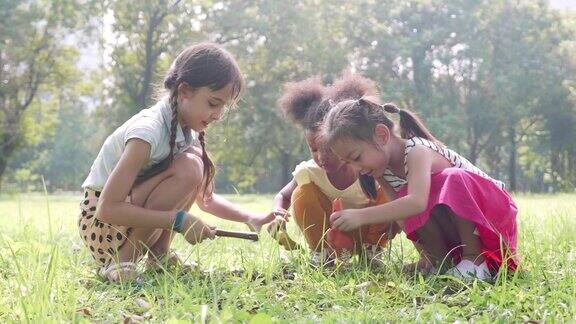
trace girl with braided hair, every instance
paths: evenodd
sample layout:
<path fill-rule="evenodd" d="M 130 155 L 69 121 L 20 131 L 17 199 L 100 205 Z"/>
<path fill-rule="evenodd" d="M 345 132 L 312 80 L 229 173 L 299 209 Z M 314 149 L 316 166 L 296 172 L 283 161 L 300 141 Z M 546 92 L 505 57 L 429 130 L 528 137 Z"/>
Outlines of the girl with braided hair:
<path fill-rule="evenodd" d="M 177 255 L 170 252 L 169 248 L 174 232 L 181 233 L 190 244 L 196 244 L 207 238 L 214 239 L 215 229 L 187 212 L 195 201 L 202 210 L 222 218 L 245 223 L 256 229 L 273 219 L 273 215 L 260 215 L 241 210 L 213 192 L 214 166 L 205 148 L 205 129 L 213 122 L 219 120 L 227 104 L 234 105 L 240 96 L 244 85 L 240 70 L 233 57 L 221 47 L 210 43 L 200 43 L 189 47 L 179 54 L 169 69 L 163 84 L 168 96 L 160 100 L 152 107 L 141 111 L 118 128 L 106 139 L 83 184 L 84 198 L 80 204 L 82 210 L 78 223 L 80 234 L 99 267 L 99 275 L 110 281 L 129 280 L 138 276 L 137 263 L 147 253 L 149 267 L 154 268 L 179 262 Z"/>

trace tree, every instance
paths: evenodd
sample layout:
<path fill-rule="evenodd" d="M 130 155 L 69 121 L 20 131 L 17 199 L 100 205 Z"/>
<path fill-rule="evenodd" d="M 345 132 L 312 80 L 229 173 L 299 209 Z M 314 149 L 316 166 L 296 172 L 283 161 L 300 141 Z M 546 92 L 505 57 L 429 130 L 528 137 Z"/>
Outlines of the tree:
<path fill-rule="evenodd" d="M 110 81 L 105 93 L 110 97 L 107 106 L 106 113 L 111 120 L 110 127 L 114 128 L 142 109 L 149 107 L 154 96 L 154 85 L 160 83 L 162 77 L 168 68 L 166 56 L 172 56 L 179 52 L 188 44 L 200 39 L 201 35 L 195 26 L 200 22 L 195 18 L 194 9 L 199 4 L 179 0 L 167 1 L 115 1 L 109 2 L 102 8 L 105 14 L 114 17 L 111 25 L 112 33 L 105 36 L 105 41 L 111 49 L 111 65 L 109 73 Z"/>
<path fill-rule="evenodd" d="M 288 121 L 278 108 L 277 103 L 284 82 L 304 79 L 316 74 L 322 75 L 328 81 L 347 67 L 346 51 L 342 43 L 342 31 L 337 21 L 343 1 L 327 3 L 317 6 L 315 1 L 280 1 L 262 0 L 249 3 L 242 1 L 227 1 L 218 9 L 209 11 L 210 23 L 206 28 L 213 40 L 223 42 L 237 57 L 246 77 L 248 86 L 245 97 L 238 110 L 230 113 L 227 121 L 209 131 L 209 136 L 218 140 L 210 140 L 210 147 L 214 148 L 215 157 L 222 169 L 230 178 L 230 183 L 241 189 L 253 188 L 268 191 L 278 190 L 281 186 L 291 180 L 291 172 L 297 163 L 310 157 L 303 143 L 302 131 Z M 217 32 L 216 26 L 228 26 L 231 22 L 235 22 L 228 34 Z M 222 28 L 223 32 L 228 32 L 228 28 Z"/>
<path fill-rule="evenodd" d="M 67 78 L 67 67 L 70 61 L 74 61 L 75 51 L 72 47 L 65 44 L 63 39 L 66 35 L 66 31 L 75 26 L 80 14 L 75 12 L 73 3 L 66 1 L 2 1 L 0 5 L 0 63 L 0 126 L 0 184 L 10 158 L 23 143 L 22 124 L 25 114 L 40 94 L 42 86 L 56 80 L 62 81 Z"/>

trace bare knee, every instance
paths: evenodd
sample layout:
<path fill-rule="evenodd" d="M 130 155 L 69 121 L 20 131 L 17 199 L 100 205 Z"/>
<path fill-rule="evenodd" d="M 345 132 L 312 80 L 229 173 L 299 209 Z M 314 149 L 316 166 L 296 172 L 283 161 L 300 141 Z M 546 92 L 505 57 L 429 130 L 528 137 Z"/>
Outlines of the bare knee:
<path fill-rule="evenodd" d="M 195 154 L 185 152 L 177 155 L 172 166 L 173 170 L 173 176 L 181 182 L 187 189 L 194 190 L 202 183 L 203 177 L 204 166 L 201 158 Z"/>

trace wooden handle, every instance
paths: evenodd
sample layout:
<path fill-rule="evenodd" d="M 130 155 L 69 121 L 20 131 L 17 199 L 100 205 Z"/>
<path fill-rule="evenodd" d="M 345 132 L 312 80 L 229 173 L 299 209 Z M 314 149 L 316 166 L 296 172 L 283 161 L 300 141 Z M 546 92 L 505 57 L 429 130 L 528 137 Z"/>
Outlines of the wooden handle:
<path fill-rule="evenodd" d="M 217 236 L 224 237 L 228 237 L 245 239 L 253 241 L 258 241 L 259 237 L 257 233 L 244 232 L 232 231 L 223 230 L 217 229 L 215 235 Z"/>

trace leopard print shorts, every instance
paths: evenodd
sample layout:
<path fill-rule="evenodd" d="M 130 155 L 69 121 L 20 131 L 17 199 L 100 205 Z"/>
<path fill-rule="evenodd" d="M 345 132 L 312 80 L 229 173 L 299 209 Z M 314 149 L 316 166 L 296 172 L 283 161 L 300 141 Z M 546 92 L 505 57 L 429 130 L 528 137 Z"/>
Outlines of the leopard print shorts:
<path fill-rule="evenodd" d="M 78 222 L 79 233 L 84 243 L 90 251 L 91 255 L 100 267 L 108 266 L 112 261 L 117 259 L 117 252 L 123 245 L 126 241 L 132 229 L 127 227 L 110 224 L 102 222 L 95 217 L 98 200 L 101 192 L 90 189 L 85 189 L 84 198 L 80 203 L 81 213 Z"/>

